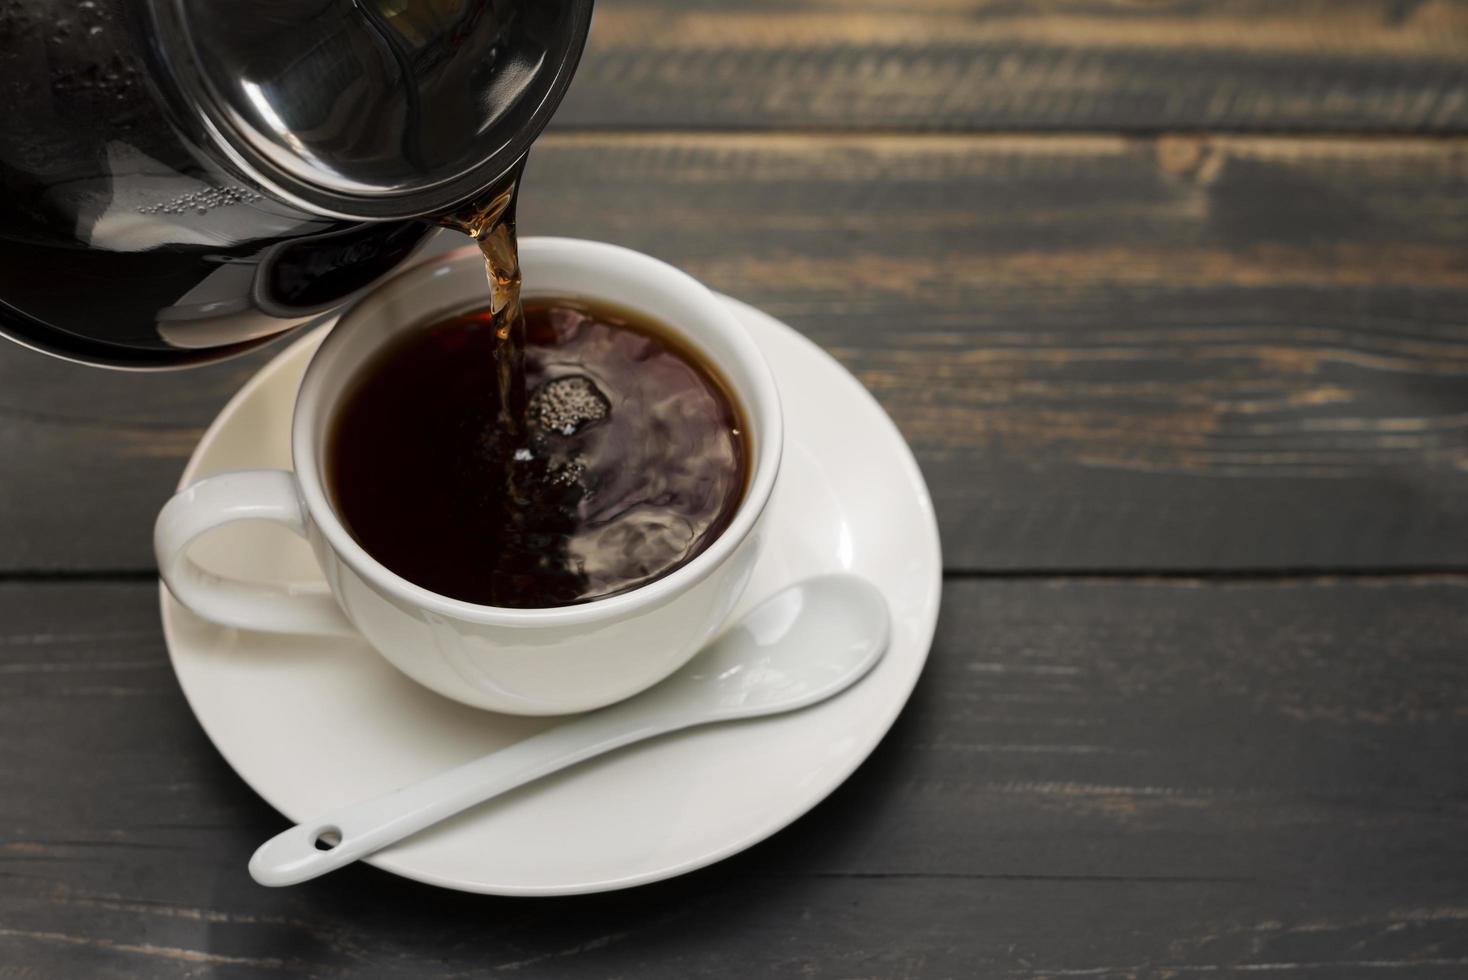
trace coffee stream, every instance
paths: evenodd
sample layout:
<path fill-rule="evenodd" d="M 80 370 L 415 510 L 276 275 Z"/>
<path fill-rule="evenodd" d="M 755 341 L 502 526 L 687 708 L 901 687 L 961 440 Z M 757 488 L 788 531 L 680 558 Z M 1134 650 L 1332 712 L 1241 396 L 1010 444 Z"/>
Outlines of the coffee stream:
<path fill-rule="evenodd" d="M 493 459 L 501 485 L 497 509 L 500 522 L 512 541 L 524 540 L 514 529 L 524 530 L 528 511 L 536 505 L 536 489 L 528 484 L 525 463 L 533 461 L 533 452 L 529 447 L 525 366 L 525 319 L 520 295 L 522 282 L 515 217 L 520 178 L 518 173 L 486 203 L 474 203 L 448 218 L 446 223 L 463 231 L 476 242 L 484 259 L 490 302 L 488 311 L 494 332 L 493 358 L 495 365 L 497 411 L 493 431 L 484 434 L 485 453 Z M 542 554 L 541 559 L 549 568 L 560 556 Z M 515 561 L 507 554 L 496 560 L 502 568 Z"/>
<path fill-rule="evenodd" d="M 501 447 L 513 452 L 526 437 L 526 397 L 524 371 L 524 317 L 520 296 L 521 282 L 515 220 L 519 181 L 517 176 L 486 205 L 474 205 L 449 220 L 476 241 L 484 258 L 490 294 L 489 310 L 495 325 L 496 346 L 495 355 L 500 398 L 499 416 Z"/>

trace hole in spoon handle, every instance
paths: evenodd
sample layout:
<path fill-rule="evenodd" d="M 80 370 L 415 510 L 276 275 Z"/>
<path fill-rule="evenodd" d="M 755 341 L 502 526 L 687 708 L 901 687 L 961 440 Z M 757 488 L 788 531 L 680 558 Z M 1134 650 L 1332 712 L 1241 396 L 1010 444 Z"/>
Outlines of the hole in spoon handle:
<path fill-rule="evenodd" d="M 261 885 L 276 887 L 304 882 L 359 859 L 362 848 L 338 824 L 321 822 L 292 827 L 261 845 L 249 861 L 249 873 Z"/>

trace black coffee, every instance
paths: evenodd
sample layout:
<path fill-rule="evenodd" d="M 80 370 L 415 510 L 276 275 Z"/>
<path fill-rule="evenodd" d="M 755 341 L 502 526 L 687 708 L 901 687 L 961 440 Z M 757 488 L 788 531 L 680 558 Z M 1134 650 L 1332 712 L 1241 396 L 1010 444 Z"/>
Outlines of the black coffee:
<path fill-rule="evenodd" d="M 714 369 L 664 326 L 622 309 L 573 301 L 527 301 L 515 388 L 523 383 L 523 409 L 512 412 L 524 430 L 507 439 L 501 393 L 503 342 L 490 311 L 478 311 L 412 330 L 374 355 L 342 402 L 326 452 L 329 487 L 349 531 L 372 556 L 409 581 L 449 597 L 492 606 L 555 607 L 616 594 L 665 576 L 703 551 L 729 525 L 746 489 L 751 454 L 747 429 L 735 401 Z"/>

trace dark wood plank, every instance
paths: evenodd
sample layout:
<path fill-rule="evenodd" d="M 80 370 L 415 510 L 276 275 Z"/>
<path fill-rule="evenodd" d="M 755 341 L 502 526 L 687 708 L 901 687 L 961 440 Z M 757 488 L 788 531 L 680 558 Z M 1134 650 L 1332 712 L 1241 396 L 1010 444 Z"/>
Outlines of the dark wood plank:
<path fill-rule="evenodd" d="M 1458 977 L 1468 968 L 1468 768 L 1468 578 L 1241 582 L 1059 580 L 949 582 L 933 660 L 910 706 L 873 758 L 829 800 L 786 832 L 736 859 L 681 880 L 614 895 L 568 900 L 500 900 L 441 893 L 359 867 L 293 890 L 262 890 L 243 871 L 250 850 L 282 823 L 231 774 L 195 726 L 169 672 L 158 634 L 154 589 L 144 584 L 20 584 L 0 587 L 0 959 L 14 976 L 471 977 L 510 974 L 559 977 L 1002 977 L 1254 975 Z"/>
<path fill-rule="evenodd" d="M 1468 129 L 1468 5 L 1456 1 L 1344 0 L 1121 3 L 1110 0 L 706 0 L 600 0 L 585 60 L 554 125 L 560 128 L 859 128 L 1025 130 L 1266 130 L 1444 132 Z"/>
<path fill-rule="evenodd" d="M 583 136 L 549 137 L 535 153 L 522 210 L 525 233 L 569 234 L 621 242 L 663 257 L 785 319 L 831 350 L 874 391 L 914 445 L 936 495 L 949 567 L 968 570 L 1468 567 L 1468 140 L 1158 139 L 1091 137 Z M 149 528 L 204 424 L 264 356 L 182 375 L 142 377 L 89 372 L 4 345 L 0 350 L 0 569 L 142 569 L 150 566 Z"/>

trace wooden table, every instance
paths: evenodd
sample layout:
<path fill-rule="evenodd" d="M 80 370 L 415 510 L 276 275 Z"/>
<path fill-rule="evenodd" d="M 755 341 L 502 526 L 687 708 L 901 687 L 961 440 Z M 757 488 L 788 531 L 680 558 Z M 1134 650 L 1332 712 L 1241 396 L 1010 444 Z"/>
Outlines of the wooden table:
<path fill-rule="evenodd" d="M 699 874 L 626 893 L 569 900 L 500 900 L 439 892 L 360 867 L 290 891 L 257 888 L 243 869 L 252 847 L 284 825 L 217 757 L 179 695 L 160 636 L 149 526 L 206 423 L 268 355 L 160 378 L 86 372 L 5 345 L 0 370 L 0 977 L 1100 977 L 1159 976 L 1460 977 L 1468 975 L 1468 138 L 1468 2 L 1396 0 L 604 0 L 575 91 L 531 161 L 521 229 L 608 239 L 659 255 L 786 320 L 832 351 L 874 391 L 915 447 L 937 499 L 948 566 L 942 619 L 927 675 L 886 743 L 834 797 L 769 843 Z"/>

